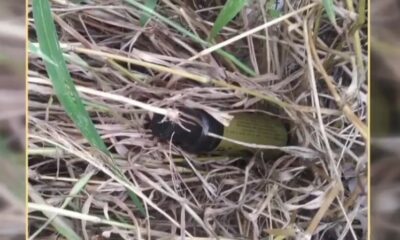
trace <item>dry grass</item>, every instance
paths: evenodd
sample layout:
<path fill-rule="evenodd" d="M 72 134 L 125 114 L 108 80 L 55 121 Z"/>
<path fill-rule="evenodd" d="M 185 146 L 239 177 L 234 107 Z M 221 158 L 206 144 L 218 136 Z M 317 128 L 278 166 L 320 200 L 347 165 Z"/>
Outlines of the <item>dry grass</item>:
<path fill-rule="evenodd" d="M 143 28 L 139 26 L 140 11 L 121 1 L 90 1 L 85 5 L 63 4 L 59 1 L 53 1 L 53 9 L 59 28 L 60 40 L 69 57 L 69 69 L 99 131 L 114 155 L 116 162 L 136 188 L 132 189 L 144 200 L 149 218 L 142 217 L 127 196 L 126 187 L 109 169 L 109 163 L 87 144 L 64 112 L 54 95 L 41 59 L 30 55 L 29 89 L 30 129 L 29 152 L 31 194 L 41 196 L 47 204 L 40 204 L 32 199 L 30 219 L 31 234 L 43 225 L 46 219 L 38 210 L 60 215 L 83 238 L 88 239 L 95 236 L 113 239 L 177 239 L 183 237 L 194 239 L 261 239 L 271 235 L 276 239 L 367 239 L 367 201 L 365 189 L 367 174 L 366 136 L 367 82 L 366 77 L 367 55 L 367 34 L 365 28 L 349 33 L 358 15 L 340 1 L 335 2 L 339 34 L 323 14 L 322 5 L 307 0 L 293 1 L 288 0 L 281 18 L 268 28 L 252 34 L 251 30 L 269 21 L 269 17 L 259 4 L 263 1 L 255 1 L 223 31 L 217 42 L 227 43 L 224 48 L 252 67 L 258 73 L 253 77 L 245 76 L 230 62 L 213 52 L 213 47 L 207 50 L 160 21 L 152 21 Z M 291 134 L 296 141 L 295 145 L 283 149 L 287 154 L 274 161 L 265 161 L 261 153 L 247 159 L 228 156 L 198 156 L 190 155 L 169 144 L 157 142 L 144 127 L 147 115 L 157 111 L 167 114 L 181 106 L 202 108 L 223 121 L 228 121 L 230 113 L 236 111 L 254 111 L 271 112 L 272 102 L 284 108 L 277 115 L 293 123 Z M 206 39 L 223 1 L 180 1 L 160 0 L 156 11 Z M 74 185 L 90 166 L 100 170 L 65 209 L 60 207 Z M 49 224 L 37 237 L 54 237 L 58 235 Z M 34 34 L 35 27 L 32 22 L 29 27 Z M 33 43 L 37 40 L 33 34 L 29 37 Z M 242 38 L 230 41 L 241 34 Z"/>

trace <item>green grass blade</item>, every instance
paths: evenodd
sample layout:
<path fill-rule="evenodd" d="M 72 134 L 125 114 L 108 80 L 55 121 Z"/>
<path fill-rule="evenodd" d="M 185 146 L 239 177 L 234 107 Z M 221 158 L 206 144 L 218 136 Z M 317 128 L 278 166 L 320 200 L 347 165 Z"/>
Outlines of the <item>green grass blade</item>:
<path fill-rule="evenodd" d="M 55 62 L 52 61 L 49 56 L 48 56 L 41 51 L 39 47 L 31 42 L 28 43 L 29 47 L 29 52 L 30 52 L 35 55 L 41 58 L 45 61 L 51 64 L 56 66 Z"/>
<path fill-rule="evenodd" d="M 53 64 L 47 61 L 44 61 L 48 74 L 53 84 L 54 90 L 59 100 L 63 106 L 68 116 L 71 118 L 82 134 L 89 142 L 93 146 L 109 156 L 111 155 L 96 129 L 88 114 L 71 78 L 71 76 L 67 68 L 59 43 L 53 18 L 51 14 L 50 4 L 48 0 L 36 0 L 32 2 L 33 13 L 40 50 L 45 55 L 49 57 Z M 131 193 L 130 196 L 142 214 L 146 214 L 144 208 L 137 196 Z M 120 176 L 124 175 L 121 172 L 114 168 L 119 174 Z"/>
<path fill-rule="evenodd" d="M 326 12 L 329 19 L 334 26 L 336 26 L 336 18 L 335 13 L 333 0 L 323 0 L 323 4 L 325 11 Z"/>
<path fill-rule="evenodd" d="M 79 179 L 75 184 L 71 190 L 69 196 L 64 201 L 61 207 L 61 208 L 65 208 L 73 199 L 73 196 L 77 196 L 86 185 L 94 174 L 94 171 L 91 171 Z M 47 226 L 53 222 L 53 221 L 57 216 L 57 214 L 55 214 L 49 218 L 48 219 L 38 230 L 30 236 L 30 239 L 35 239 L 35 237 L 39 235 Z"/>
<path fill-rule="evenodd" d="M 108 153 L 107 148 L 94 126 L 79 96 L 66 65 L 59 43 L 54 22 L 51 13 L 49 1 L 45 0 L 37 0 L 33 2 L 33 13 L 40 49 L 46 56 L 48 56 L 55 65 L 45 61 L 45 65 L 49 76 L 53 84 L 54 90 L 59 100 L 65 109 L 68 115 L 79 129 L 84 136 L 88 139 L 89 143 L 103 152 Z"/>
<path fill-rule="evenodd" d="M 219 14 L 214 24 L 209 37 L 209 40 L 213 40 L 228 23 L 243 9 L 247 2 L 247 0 L 228 0 Z"/>
<path fill-rule="evenodd" d="M 50 59 L 50 57 L 43 53 L 40 48 L 38 43 L 34 43 L 30 42 L 28 44 L 29 49 L 28 47 L 29 52 L 43 59 L 43 60 L 48 62 L 56 66 L 57 64 Z M 65 60 L 71 63 L 74 63 L 80 66 L 85 67 L 89 67 L 87 63 L 81 58 L 76 54 L 72 52 L 73 53 L 66 54 L 68 53 L 63 53 L 63 58 L 64 56 Z"/>
<path fill-rule="evenodd" d="M 145 25 L 149 20 L 151 16 L 151 15 L 145 12 L 143 12 L 140 18 L 140 24 L 142 27 L 145 26 Z M 153 10 L 153 12 L 157 4 L 158 0 L 147 0 L 145 4 L 146 7 Z"/>
<path fill-rule="evenodd" d="M 179 24 L 174 22 L 153 10 L 138 2 L 134 0 L 125 0 L 127 3 L 132 5 L 137 8 L 158 19 L 164 23 L 174 28 L 179 32 L 184 35 L 187 36 L 194 41 L 207 47 L 213 46 L 212 45 L 212 44 L 200 38 L 193 33 L 189 31 L 183 27 Z M 244 72 L 251 76 L 255 76 L 256 74 L 253 70 L 246 65 L 233 55 L 223 50 L 220 49 L 216 51 L 216 52 L 233 63 Z"/>
<path fill-rule="evenodd" d="M 272 18 L 273 19 L 280 17 L 282 14 L 282 12 L 284 4 L 284 0 L 269 0 L 266 4 L 268 16 Z"/>
<path fill-rule="evenodd" d="M 69 221 L 63 217 L 57 216 L 54 217 L 54 215 L 48 212 L 44 211 L 41 212 L 49 219 L 53 218 L 51 222 L 51 224 L 57 231 L 59 233 L 69 240 L 81 240 L 81 239 L 77 233 L 73 230 Z M 33 202 L 40 204 L 47 205 L 46 201 L 41 197 L 39 193 L 35 191 L 33 187 L 29 185 L 28 187 L 29 191 L 29 196 Z M 35 2 L 41 1 L 43 0 L 35 0 Z"/>

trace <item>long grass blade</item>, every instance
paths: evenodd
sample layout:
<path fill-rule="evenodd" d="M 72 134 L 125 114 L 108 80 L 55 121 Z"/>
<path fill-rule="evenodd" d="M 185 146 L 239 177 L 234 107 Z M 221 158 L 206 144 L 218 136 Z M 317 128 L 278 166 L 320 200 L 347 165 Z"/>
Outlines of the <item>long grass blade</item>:
<path fill-rule="evenodd" d="M 329 19 L 334 26 L 337 26 L 336 22 L 336 18 L 335 13 L 333 0 L 323 0 L 323 4 L 325 11 L 326 12 Z"/>
<path fill-rule="evenodd" d="M 269 0 L 267 3 L 267 9 L 269 17 L 270 17 L 273 19 L 280 17 L 282 15 L 282 11 L 284 6 L 284 0 Z"/>
<path fill-rule="evenodd" d="M 191 39 L 196 42 L 208 47 L 212 46 L 212 44 L 200 38 L 190 31 L 189 31 L 183 27 L 179 24 L 173 21 L 142 4 L 134 0 L 125 0 L 127 3 L 136 7 L 150 15 L 158 19 L 164 23 L 172 27 L 182 34 L 189 37 Z M 256 74 L 254 70 L 248 67 L 248 66 L 233 55 L 223 50 L 220 49 L 216 51 L 216 52 L 233 63 L 244 72 L 251 76 L 255 76 Z"/>
<path fill-rule="evenodd" d="M 67 197 L 64 201 L 61 207 L 62 209 L 66 207 L 73 199 L 73 196 L 75 196 L 86 186 L 90 179 L 94 174 L 94 171 L 91 171 L 84 176 L 80 178 L 80 180 L 76 182 L 76 183 L 71 190 L 69 196 L 71 197 Z M 54 216 L 49 217 L 47 221 L 34 233 L 30 236 L 29 240 L 33 240 L 37 236 L 50 224 L 54 221 L 53 220 L 57 218 L 57 214 L 52 215 Z"/>
<path fill-rule="evenodd" d="M 108 153 L 107 147 L 101 138 L 90 118 L 76 89 L 66 65 L 61 49 L 59 45 L 55 25 L 51 13 L 49 1 L 45 0 L 37 0 L 33 2 L 33 12 L 40 49 L 42 53 L 52 60 L 55 64 L 51 64 L 49 61 L 45 61 L 46 70 L 53 84 L 54 91 L 69 117 L 70 117 L 83 135 L 88 139 L 89 143 L 103 152 Z"/>
<path fill-rule="evenodd" d="M 68 220 L 63 217 L 57 216 L 53 217 L 54 215 L 45 211 L 42 211 L 43 214 L 50 219 L 53 218 L 51 224 L 57 231 L 59 233 L 69 240 L 81 240 L 81 239 L 77 233 L 73 230 L 71 224 Z M 36 192 L 32 186 L 28 186 L 29 192 L 29 196 L 34 203 L 39 204 L 47 205 L 46 201 L 42 198 L 38 192 Z M 36 2 L 38 1 L 40 0 L 36 0 Z"/>
<path fill-rule="evenodd" d="M 30 52 L 35 55 L 41 58 L 45 61 L 51 63 L 53 65 L 57 65 L 49 58 L 51 57 L 49 57 L 41 51 L 39 47 L 31 42 L 29 42 L 28 45 L 29 49 L 28 47 L 29 52 Z"/>
<path fill-rule="evenodd" d="M 73 121 L 82 134 L 88 141 L 93 146 L 110 157 L 110 154 L 104 142 L 101 138 L 89 116 L 71 78 L 71 76 L 68 70 L 59 44 L 55 26 L 50 7 L 49 1 L 45 0 L 37 0 L 32 2 L 33 12 L 40 51 L 52 61 L 44 61 L 48 74 L 52 82 L 54 90 L 59 100 L 63 106 L 67 114 Z M 130 192 L 130 196 L 143 215 L 145 213 L 144 208 L 137 196 Z M 120 171 L 118 174 L 121 176 L 123 175 Z"/>
<path fill-rule="evenodd" d="M 142 27 L 146 25 L 146 24 L 150 19 L 151 15 L 145 12 L 143 12 L 140 18 L 140 24 Z M 147 0 L 145 4 L 146 7 L 154 11 L 154 10 L 157 5 L 158 0 Z"/>
<path fill-rule="evenodd" d="M 228 0 L 219 14 L 214 24 L 209 37 L 209 40 L 213 40 L 228 23 L 244 8 L 247 2 L 247 0 Z"/>

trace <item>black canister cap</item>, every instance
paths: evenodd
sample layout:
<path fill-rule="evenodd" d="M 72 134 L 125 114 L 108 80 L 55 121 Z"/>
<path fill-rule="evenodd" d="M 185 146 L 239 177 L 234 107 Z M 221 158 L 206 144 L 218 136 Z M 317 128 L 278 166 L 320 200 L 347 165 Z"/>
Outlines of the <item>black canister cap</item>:
<path fill-rule="evenodd" d="M 220 135 L 223 135 L 223 125 L 214 119 L 214 118 L 204 111 L 195 109 L 185 109 L 180 111 L 183 113 L 181 120 L 179 124 L 168 120 L 163 115 L 155 114 L 150 121 L 149 126 L 153 135 L 164 141 L 172 141 L 175 145 L 179 146 L 184 150 L 193 153 L 198 153 L 209 152 L 213 150 L 217 147 L 221 140 L 207 135 L 210 132 Z"/>

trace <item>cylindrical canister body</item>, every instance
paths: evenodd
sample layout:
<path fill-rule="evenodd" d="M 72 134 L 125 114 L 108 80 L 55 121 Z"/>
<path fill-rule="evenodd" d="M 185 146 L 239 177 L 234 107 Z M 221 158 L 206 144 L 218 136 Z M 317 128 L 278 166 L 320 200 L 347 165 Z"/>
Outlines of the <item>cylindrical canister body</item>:
<path fill-rule="evenodd" d="M 286 128 L 282 122 L 277 119 L 265 114 L 257 113 L 235 113 L 233 118 L 228 127 L 224 128 L 222 137 L 242 142 L 249 144 L 258 145 L 286 146 L 288 139 L 288 133 Z M 222 140 L 214 150 L 226 152 L 235 152 L 255 150 L 246 146 L 238 144 L 228 140 Z"/>
<path fill-rule="evenodd" d="M 204 111 L 195 109 L 184 109 L 184 116 L 186 116 L 180 124 L 169 121 L 165 121 L 163 116 L 159 115 L 154 116 L 150 122 L 150 128 L 154 136 L 166 141 L 172 140 L 174 144 L 191 153 L 199 153 L 214 152 L 230 154 L 235 154 L 243 152 L 251 152 L 257 150 L 254 146 L 259 145 L 282 146 L 286 146 L 288 141 L 288 131 L 282 121 L 276 118 L 260 113 L 241 112 L 232 114 L 234 118 L 231 121 L 228 127 L 224 126 L 210 115 Z M 209 133 L 223 137 L 221 138 L 212 137 Z M 272 150 L 262 150 L 264 151 L 277 152 Z M 236 142 L 247 143 L 244 145 Z"/>

